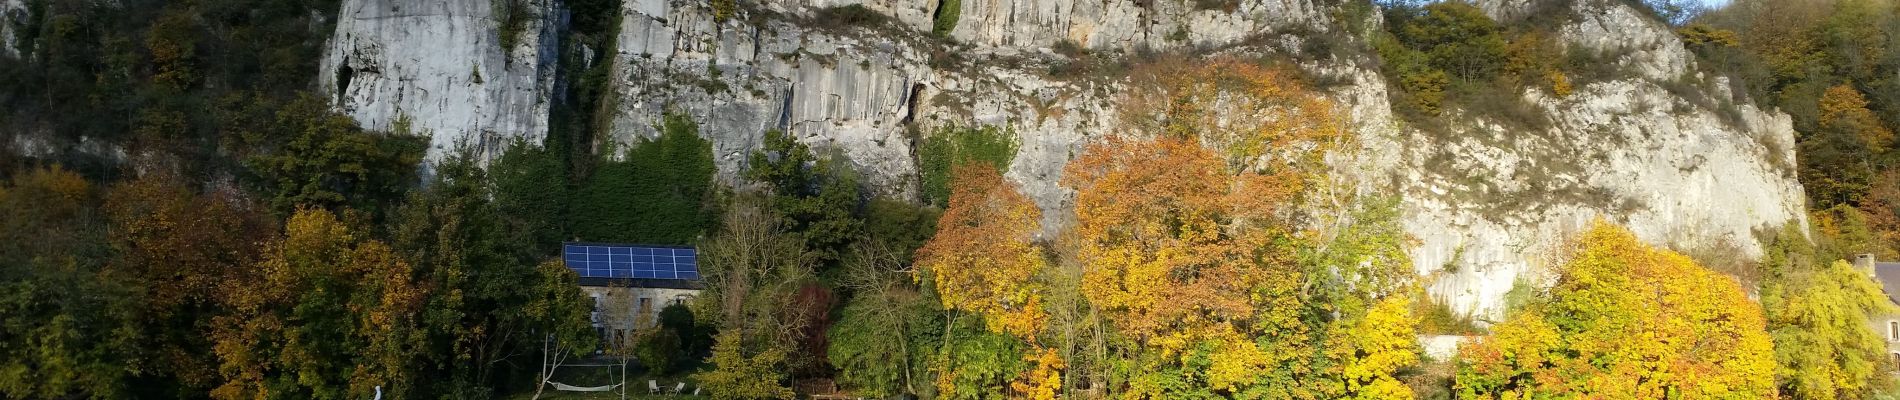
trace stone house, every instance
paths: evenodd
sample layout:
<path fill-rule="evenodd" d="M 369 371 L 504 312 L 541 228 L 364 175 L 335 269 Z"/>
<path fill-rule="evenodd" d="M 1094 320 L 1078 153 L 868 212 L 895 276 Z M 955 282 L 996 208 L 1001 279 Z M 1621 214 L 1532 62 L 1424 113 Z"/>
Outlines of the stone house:
<path fill-rule="evenodd" d="M 1872 278 L 1880 285 L 1888 298 L 1896 307 L 1900 307 L 1900 262 L 1879 262 L 1870 254 L 1863 254 L 1855 257 L 1853 264 L 1858 270 Z M 1869 321 L 1874 331 L 1886 341 L 1887 350 L 1892 361 L 1896 366 L 1900 366 L 1900 314 L 1869 315 Z"/>
<path fill-rule="evenodd" d="M 628 244 L 572 242 L 563 244 L 563 258 L 565 265 L 579 275 L 578 282 L 584 294 L 593 300 L 592 324 L 602 339 L 603 347 L 627 343 L 641 330 L 655 326 L 664 307 L 677 304 L 690 306 L 703 287 L 697 264 L 697 250 L 691 247 Z"/>

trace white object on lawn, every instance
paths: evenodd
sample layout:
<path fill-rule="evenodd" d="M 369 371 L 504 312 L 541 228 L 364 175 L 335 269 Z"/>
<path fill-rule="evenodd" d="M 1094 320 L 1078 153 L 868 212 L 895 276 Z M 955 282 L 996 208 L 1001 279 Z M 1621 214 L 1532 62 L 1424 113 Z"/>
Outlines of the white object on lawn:
<path fill-rule="evenodd" d="M 649 390 L 650 394 L 656 394 L 660 393 L 660 389 L 658 385 L 656 380 L 649 380 Z"/>
<path fill-rule="evenodd" d="M 674 394 L 679 394 L 683 393 L 686 383 L 680 382 L 670 391 Z"/>

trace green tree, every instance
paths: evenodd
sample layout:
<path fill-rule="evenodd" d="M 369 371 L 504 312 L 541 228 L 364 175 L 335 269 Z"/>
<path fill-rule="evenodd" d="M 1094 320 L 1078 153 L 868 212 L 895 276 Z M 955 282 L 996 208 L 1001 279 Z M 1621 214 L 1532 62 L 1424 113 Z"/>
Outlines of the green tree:
<path fill-rule="evenodd" d="M 862 201 L 860 182 L 849 161 L 839 154 L 821 158 L 815 155 L 809 146 L 780 131 L 774 130 L 766 133 L 763 149 L 752 153 L 748 159 L 749 166 L 746 174 L 749 179 L 766 184 L 772 190 L 772 208 L 783 220 L 783 230 L 797 236 L 819 265 L 830 266 L 836 263 L 847 245 L 862 236 L 862 221 L 857 218 Z"/>
<path fill-rule="evenodd" d="M 345 207 L 364 210 L 375 216 L 391 207 L 414 182 L 416 167 L 425 151 L 425 139 L 399 133 L 379 133 L 364 131 L 350 117 L 336 113 L 324 99 L 305 95 L 277 110 L 271 124 L 257 131 L 243 133 L 242 137 L 250 148 L 258 149 L 244 161 L 258 176 L 262 192 L 276 211 L 286 215 L 303 206 L 340 210 Z"/>
<path fill-rule="evenodd" d="M 99 271 L 105 260 L 105 226 L 93 208 L 99 203 L 98 191 L 85 179 L 58 166 L 22 171 L 0 186 L 0 396 L 15 398 L 122 398 L 134 395 L 129 380 L 139 371 L 142 335 L 136 284 Z"/>
<path fill-rule="evenodd" d="M 1760 299 L 1774 346 L 1777 384 L 1783 396 L 1796 399 L 1867 399 L 1891 384 L 1882 372 L 1890 370 L 1884 339 L 1868 324 L 1869 316 L 1894 313 L 1894 308 L 1877 283 L 1844 261 L 1826 261 L 1806 239 L 1798 228 L 1790 224 L 1764 246 L 1766 253 L 1763 260 L 1764 277 L 1760 289 Z"/>
<path fill-rule="evenodd" d="M 529 244 L 523 248 L 531 251 L 530 256 L 539 257 L 558 252 L 562 241 L 566 240 L 567 220 L 570 191 L 563 158 L 551 149 L 516 138 L 487 168 L 494 187 L 493 197 L 496 210 L 509 226 L 515 227 L 513 240 Z"/>
<path fill-rule="evenodd" d="M 714 341 L 710 370 L 695 374 L 694 378 L 719 398 L 778 398 L 791 396 L 785 385 L 791 354 L 811 322 L 808 315 L 797 312 L 796 299 L 801 288 L 812 279 L 811 257 L 803 251 L 800 239 L 780 231 L 780 219 L 766 207 L 768 199 L 741 195 L 728 210 L 720 233 L 700 246 L 701 274 L 707 288 L 699 297 L 703 310 L 715 310 L 711 320 L 717 324 L 720 332 Z"/>
<path fill-rule="evenodd" d="M 1467 80 L 1483 80 L 1491 78 L 1500 71 L 1508 55 L 1503 28 L 1477 7 L 1465 1 L 1444 1 L 1425 6 L 1417 14 L 1402 17 L 1399 24 L 1395 24 L 1397 37 L 1407 46 L 1423 53 L 1426 63 L 1436 69 L 1445 71 L 1457 78 Z"/>
<path fill-rule="evenodd" d="M 536 228 L 524 219 L 504 217 L 497 204 L 500 197 L 485 170 L 478 166 L 470 147 L 460 147 L 435 165 L 430 183 L 413 193 L 394 215 L 391 230 L 395 249 L 415 268 L 416 279 L 431 290 L 419 320 L 430 358 L 425 381 L 439 385 L 431 392 L 455 394 L 459 397 L 480 397 L 480 392 L 497 386 L 495 378 L 526 372 L 511 360 L 511 355 L 528 353 L 542 344 L 539 335 L 567 322 L 533 320 L 528 313 L 517 312 L 547 294 L 537 292 L 545 289 L 521 283 L 537 281 L 535 264 L 548 254 L 537 250 L 533 242 L 521 240 L 522 231 Z M 568 288 L 576 295 L 579 288 Z"/>
<path fill-rule="evenodd" d="M 924 198 L 928 203 L 942 207 L 946 206 L 951 192 L 952 171 L 959 166 L 972 163 L 985 164 L 998 171 L 1007 172 L 1018 146 L 1014 132 L 991 125 L 976 127 L 946 127 L 923 139 L 917 149 L 918 166 Z"/>

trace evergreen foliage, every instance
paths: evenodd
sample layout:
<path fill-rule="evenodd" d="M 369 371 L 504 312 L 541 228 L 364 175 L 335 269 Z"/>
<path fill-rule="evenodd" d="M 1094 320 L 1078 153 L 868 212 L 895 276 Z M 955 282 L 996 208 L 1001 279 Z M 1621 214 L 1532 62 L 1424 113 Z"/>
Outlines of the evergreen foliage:
<path fill-rule="evenodd" d="M 590 176 L 580 182 L 568 207 L 573 236 L 589 241 L 659 244 L 689 244 L 698 239 L 717 215 L 711 202 L 716 195 L 712 178 L 715 172 L 710 143 L 699 136 L 697 126 L 684 116 L 670 114 L 665 118 L 661 136 L 656 139 L 644 139 L 626 152 L 622 161 L 601 161 Z"/>
<path fill-rule="evenodd" d="M 1018 141 L 1014 132 L 991 125 L 976 127 L 948 127 L 938 130 L 936 134 L 923 138 L 917 149 L 918 166 L 924 198 L 930 205 L 946 206 L 951 192 L 951 174 L 954 169 L 965 164 L 984 164 L 998 171 L 1007 172 L 1018 148 Z"/>

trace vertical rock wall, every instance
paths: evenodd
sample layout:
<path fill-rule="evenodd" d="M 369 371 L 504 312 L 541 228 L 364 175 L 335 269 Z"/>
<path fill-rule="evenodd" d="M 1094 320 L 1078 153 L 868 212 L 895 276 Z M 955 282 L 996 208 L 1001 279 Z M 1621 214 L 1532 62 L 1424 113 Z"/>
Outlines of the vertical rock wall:
<path fill-rule="evenodd" d="M 480 154 L 492 154 L 512 138 L 524 138 L 538 143 L 548 132 L 548 111 L 554 87 L 555 36 L 565 20 L 565 12 L 551 0 L 529 0 L 528 7 L 532 14 L 522 19 L 512 48 L 500 47 L 504 8 L 488 0 L 344 0 L 332 41 L 319 70 L 318 87 L 334 96 L 337 106 L 369 129 L 390 130 L 406 125 L 407 130 L 431 136 L 430 157 L 435 158 L 459 145 L 473 146 Z"/>

